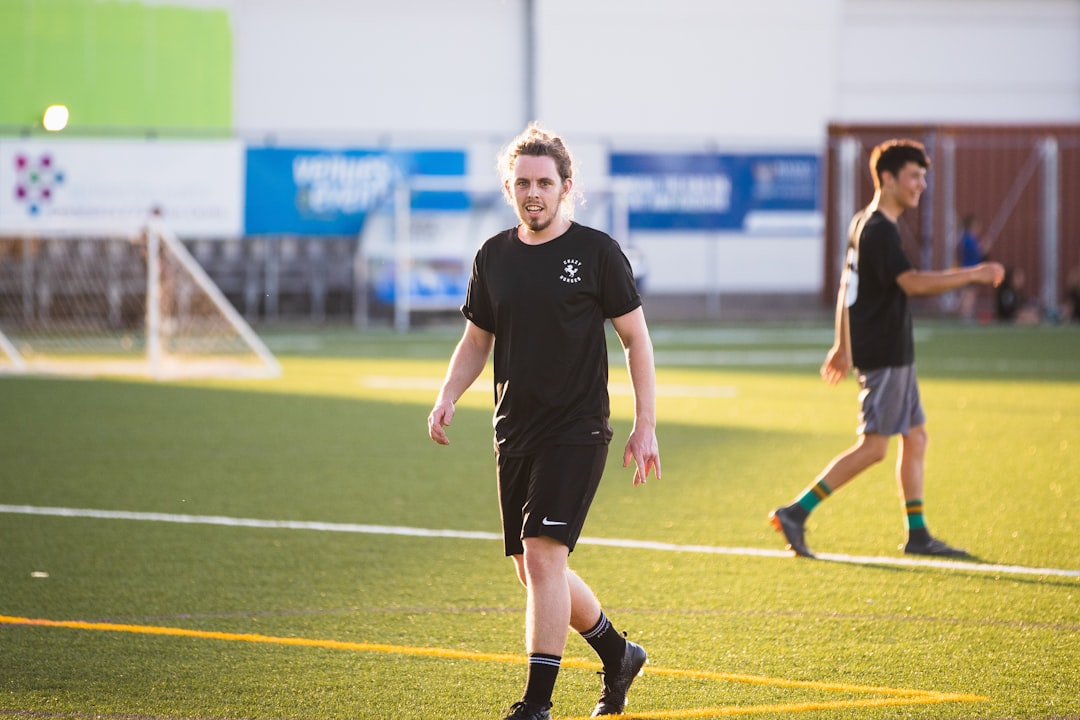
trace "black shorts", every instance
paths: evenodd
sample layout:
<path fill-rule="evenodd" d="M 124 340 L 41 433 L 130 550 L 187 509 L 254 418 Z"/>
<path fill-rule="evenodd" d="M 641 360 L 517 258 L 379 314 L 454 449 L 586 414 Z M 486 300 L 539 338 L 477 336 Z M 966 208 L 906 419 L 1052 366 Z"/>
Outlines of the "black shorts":
<path fill-rule="evenodd" d="M 524 553 L 522 538 L 544 536 L 560 541 L 572 551 L 580 535 L 590 506 L 599 485 L 607 458 L 608 444 L 564 445 L 547 447 L 525 456 L 497 456 L 497 472 L 505 554 L 509 556 Z"/>

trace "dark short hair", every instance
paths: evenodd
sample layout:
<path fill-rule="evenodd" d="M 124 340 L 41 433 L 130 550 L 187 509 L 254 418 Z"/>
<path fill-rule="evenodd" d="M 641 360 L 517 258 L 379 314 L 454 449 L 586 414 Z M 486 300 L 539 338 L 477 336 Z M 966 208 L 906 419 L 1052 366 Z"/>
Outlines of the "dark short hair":
<path fill-rule="evenodd" d="M 927 170 L 930 165 L 930 157 L 926 154 L 924 145 L 912 139 L 892 139 L 883 142 L 874 147 L 870 154 L 869 165 L 876 190 L 881 187 L 881 176 L 883 172 L 888 172 L 895 177 L 907 163 L 912 162 Z"/>

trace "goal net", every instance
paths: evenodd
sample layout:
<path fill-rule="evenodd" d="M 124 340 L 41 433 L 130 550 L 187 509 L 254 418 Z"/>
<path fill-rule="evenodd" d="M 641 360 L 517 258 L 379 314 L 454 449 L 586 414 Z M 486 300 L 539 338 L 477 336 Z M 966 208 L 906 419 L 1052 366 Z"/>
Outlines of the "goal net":
<path fill-rule="evenodd" d="M 280 374 L 279 363 L 182 244 L 164 224 L 154 220 L 140 233 L 85 236 L 0 238 L 0 372 L 78 375 L 117 375 L 142 376 L 162 380 L 204 377 L 273 377 Z"/>

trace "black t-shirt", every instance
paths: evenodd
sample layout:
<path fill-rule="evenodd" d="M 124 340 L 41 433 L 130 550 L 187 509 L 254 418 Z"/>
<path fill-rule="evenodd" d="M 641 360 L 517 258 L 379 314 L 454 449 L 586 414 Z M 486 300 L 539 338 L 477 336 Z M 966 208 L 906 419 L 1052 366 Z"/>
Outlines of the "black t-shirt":
<path fill-rule="evenodd" d="M 901 246 L 901 240 L 897 225 L 878 211 L 874 211 L 867 220 L 860 233 L 857 248 L 856 277 L 849 278 L 848 302 L 852 358 L 854 365 L 861 370 L 909 365 L 914 363 L 914 345 L 911 316 L 906 295 L 895 279 L 912 267 Z M 853 294 L 850 287 L 853 281 L 857 283 Z M 853 304 L 851 294 L 855 295 Z"/>
<path fill-rule="evenodd" d="M 642 305 L 630 267 L 616 241 L 604 233 L 573 222 L 565 234 L 537 246 L 520 242 L 515 227 L 487 239 L 475 257 L 462 314 L 480 328 L 494 334 L 495 411 L 493 420 L 496 450 L 505 455 L 527 454 L 547 444 L 603 444 L 609 442 L 608 353 L 604 325 L 605 319 L 624 315 Z"/>

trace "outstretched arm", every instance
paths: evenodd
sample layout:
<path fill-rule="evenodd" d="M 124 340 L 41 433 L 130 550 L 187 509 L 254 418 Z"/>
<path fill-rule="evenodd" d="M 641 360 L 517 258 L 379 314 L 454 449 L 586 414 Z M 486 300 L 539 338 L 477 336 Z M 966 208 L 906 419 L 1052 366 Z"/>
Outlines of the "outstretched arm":
<path fill-rule="evenodd" d="M 645 483 L 651 470 L 655 469 L 656 477 L 661 478 L 661 469 L 657 437 L 655 432 L 656 422 L 655 400 L 656 396 L 654 353 L 643 309 L 639 307 L 629 313 L 612 319 L 612 323 L 623 346 L 634 396 L 634 424 L 626 444 L 623 457 L 623 467 L 627 467 L 632 458 L 636 466 L 633 481 L 635 486 Z"/>
<path fill-rule="evenodd" d="M 923 271 L 909 270 L 897 276 L 896 281 L 908 296 L 932 295 L 946 292 L 972 284 L 1000 285 L 1004 277 L 1004 267 L 998 262 L 985 262 L 971 267 L 934 271 Z"/>
<path fill-rule="evenodd" d="M 452 355 L 445 378 L 428 419 L 429 435 L 434 442 L 445 446 L 450 443 L 444 428 L 450 425 L 455 411 L 454 404 L 479 376 L 485 366 L 494 342 L 494 335 L 467 321 L 464 333 Z"/>

